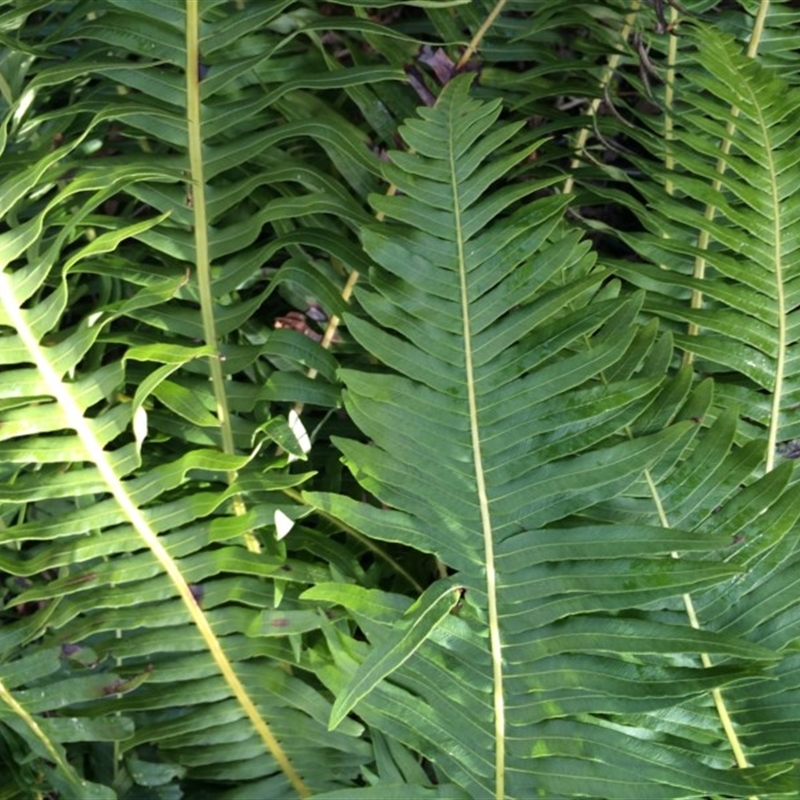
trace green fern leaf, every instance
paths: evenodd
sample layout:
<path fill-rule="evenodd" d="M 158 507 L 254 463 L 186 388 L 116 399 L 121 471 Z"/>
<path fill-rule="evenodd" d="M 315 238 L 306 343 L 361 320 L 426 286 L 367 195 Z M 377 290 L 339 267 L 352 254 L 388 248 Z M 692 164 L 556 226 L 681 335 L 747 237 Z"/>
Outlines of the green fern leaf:
<path fill-rule="evenodd" d="M 301 795 L 350 785 L 372 753 L 359 725 L 348 720 L 331 734 L 326 729 L 332 705 L 317 689 L 282 668 L 301 659 L 300 633 L 319 630 L 323 618 L 298 602 L 299 587 L 334 579 L 322 559 L 292 559 L 272 534 L 278 513 L 294 514 L 283 492 L 309 478 L 310 472 L 285 473 L 287 458 L 257 452 L 264 439 L 286 439 L 287 424 L 266 410 L 269 400 L 339 405 L 335 358 L 297 331 L 277 330 L 258 313 L 277 288 L 320 299 L 329 313 L 343 310 L 333 258 L 358 268 L 365 258 L 341 234 L 331 234 L 331 217 L 364 223 L 369 215 L 329 170 L 312 138 L 360 157 L 360 183 L 375 185 L 378 160 L 347 137 L 337 116 L 286 125 L 275 104 L 290 104 L 302 87 L 338 88 L 403 77 L 399 69 L 357 67 L 334 74 L 300 36 L 303 13 L 284 2 L 245 9 L 211 3 L 120 2 L 98 2 L 90 14 L 73 13 L 68 6 L 3 13 L 3 42 L 18 58 L 1 64 L 3 162 L 0 245 L 0 514 L 0 568 L 10 585 L 0 644 L 0 683 L 8 689 L 0 706 L 0 736 L 31 769 L 20 776 L 20 789 L 88 798 L 94 790 L 83 774 L 109 774 L 115 790 L 179 792 L 179 782 L 217 796 L 234 787 L 253 796 Z M 327 547 L 343 574 L 352 575 L 349 551 Z M 248 552 L 241 541 L 263 531 L 265 553 Z M 293 254 L 281 269 L 262 268 L 283 247 Z M 114 744 L 84 760 L 80 752 L 94 741 Z M 311 554 L 320 546 L 308 529 L 297 534 Z M 52 24 L 59 26 L 58 45 L 46 44 Z M 19 672 L 40 656 L 48 668 Z M 187 114 L 192 102 L 203 102 L 203 113 Z M 312 366 L 320 377 L 314 382 L 301 373 Z M 283 150 L 300 140 L 304 154 Z M 310 251 L 330 254 L 324 265 Z"/>
<path fill-rule="evenodd" d="M 466 592 L 463 607 L 429 627 L 427 641 L 398 646 L 385 615 L 363 608 L 361 595 L 331 594 L 328 599 L 350 608 L 377 649 L 364 658 L 365 670 L 389 646 L 395 670 L 354 706 L 361 719 L 420 751 L 472 797 L 642 797 L 680 797 L 705 791 L 745 795 L 776 776 L 772 768 L 732 772 L 657 734 L 645 743 L 625 716 L 631 712 L 630 692 L 646 695 L 653 711 L 699 696 L 713 686 L 739 681 L 773 663 L 777 656 L 765 647 L 654 614 L 649 610 L 685 592 L 708 589 L 739 573 L 739 568 L 706 557 L 730 538 L 643 526 L 566 525 L 566 519 L 623 493 L 668 452 L 680 453 L 692 444 L 699 426 L 687 420 L 629 440 L 620 436 L 660 394 L 660 380 L 637 375 L 624 381 L 629 393 L 602 378 L 605 370 L 631 374 L 624 364 L 646 363 L 653 338 L 636 336 L 637 300 L 611 304 L 593 298 L 604 278 L 578 241 L 557 228 L 564 199 L 544 196 L 509 211 L 519 199 L 541 188 L 535 181 L 495 186 L 521 159 L 501 150 L 518 126 L 498 123 L 500 104 L 471 99 L 469 77 L 451 81 L 437 102 L 401 130 L 413 153 L 397 154 L 387 172 L 400 196 L 375 198 L 373 204 L 393 222 L 364 231 L 364 246 L 376 264 L 358 298 L 373 321 L 347 316 L 348 331 L 391 372 L 343 371 L 345 407 L 370 443 L 336 440 L 358 483 L 389 509 L 334 495 L 307 492 L 306 501 L 373 537 L 409 546 L 442 559 Z M 616 695 L 591 691 L 589 674 L 615 676 L 632 687 Z M 328 638 L 339 669 L 352 669 L 352 648 L 341 632 Z M 725 658 L 725 672 L 709 671 L 681 654 L 711 652 Z"/>
<path fill-rule="evenodd" d="M 641 160 L 636 163 L 659 181 L 641 184 L 646 207 L 629 198 L 624 202 L 641 218 L 648 234 L 623 234 L 623 238 L 651 264 L 619 264 L 619 272 L 635 284 L 651 290 L 645 307 L 663 319 L 681 322 L 674 327 L 676 343 L 693 358 L 699 370 L 719 377 L 716 389 L 719 403 L 740 405 L 769 438 L 768 469 L 800 433 L 792 411 L 800 395 L 796 363 L 798 298 L 796 288 L 800 266 L 800 243 L 797 236 L 797 159 L 793 143 L 800 129 L 800 93 L 744 53 L 735 41 L 713 28 L 697 25 L 680 38 L 693 45 L 682 58 L 677 79 L 674 127 L 667 140 L 641 134 L 644 147 L 671 160 L 670 171 Z"/>

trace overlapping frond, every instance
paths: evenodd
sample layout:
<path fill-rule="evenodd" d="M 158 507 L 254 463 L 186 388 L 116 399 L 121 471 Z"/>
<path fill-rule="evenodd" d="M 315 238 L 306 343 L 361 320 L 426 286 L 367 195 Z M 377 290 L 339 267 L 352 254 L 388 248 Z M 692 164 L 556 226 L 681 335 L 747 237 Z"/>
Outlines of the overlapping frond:
<path fill-rule="evenodd" d="M 797 456 L 798 341 L 797 320 L 800 247 L 796 185 L 800 177 L 795 142 L 800 124 L 798 89 L 786 83 L 792 71 L 773 67 L 775 59 L 787 64 L 777 40 L 765 32 L 764 51 L 752 42 L 747 56 L 734 40 L 707 26 L 682 32 L 674 86 L 675 108 L 665 108 L 674 125 L 664 138 L 651 119 L 651 132 L 634 134 L 662 164 L 634 158 L 642 173 L 658 177 L 658 181 L 630 180 L 642 201 L 627 192 L 612 194 L 639 217 L 647 232 L 621 235 L 642 261 L 619 261 L 615 268 L 633 284 L 648 289 L 645 310 L 672 327 L 686 364 L 715 378 L 715 403 L 708 409 L 715 421 L 705 438 L 724 447 L 724 459 L 709 455 L 717 450 L 700 447 L 681 464 L 661 472 L 649 486 L 643 481 L 626 497 L 594 510 L 607 520 L 652 523 L 657 516 L 652 506 L 654 495 L 668 524 L 730 534 L 729 544 L 716 557 L 746 566 L 746 574 L 693 597 L 700 624 L 763 644 L 782 654 L 768 681 L 756 682 L 723 694 L 749 763 L 775 764 L 790 754 L 800 711 L 794 677 L 800 607 L 796 593 L 797 545 L 795 514 L 786 483 L 795 481 L 789 462 Z M 781 696 L 781 722 L 776 724 L 769 710 Z M 754 474 L 774 469 L 770 477 L 751 486 Z M 713 708 L 694 708 L 691 714 L 707 719 Z M 745 425 L 734 423 L 741 414 Z"/>
<path fill-rule="evenodd" d="M 319 673 L 342 691 L 337 671 L 357 671 L 350 697 L 360 718 L 422 752 L 471 797 L 642 797 L 685 797 L 708 792 L 745 797 L 763 785 L 784 790 L 783 766 L 731 771 L 713 742 L 646 726 L 633 712 L 665 713 L 717 687 L 751 680 L 779 657 L 770 649 L 727 634 L 692 627 L 679 613 L 659 613 L 684 593 L 707 590 L 740 574 L 741 563 L 712 557 L 730 542 L 729 532 L 699 535 L 694 523 L 668 529 L 656 523 L 580 524 L 578 517 L 629 491 L 649 468 L 665 470 L 693 451 L 700 428 L 686 384 L 677 392 L 658 374 L 665 350 L 634 324 L 641 298 L 609 302 L 601 289 L 605 276 L 581 242 L 558 225 L 565 203 L 518 169 L 516 182 L 507 178 L 530 151 L 505 148 L 518 126 L 499 122 L 500 105 L 470 99 L 468 77 L 450 83 L 436 104 L 401 129 L 410 152 L 394 154 L 385 175 L 398 189 L 398 197 L 375 197 L 372 202 L 391 222 L 364 230 L 363 246 L 376 263 L 358 297 L 370 319 L 347 316 L 348 331 L 382 364 L 377 372 L 342 371 L 346 408 L 368 441 L 336 441 L 356 479 L 385 508 L 339 496 L 308 493 L 309 502 L 372 536 L 434 554 L 454 575 L 433 585 L 412 607 L 391 595 L 317 586 L 304 596 L 348 607 L 370 640 L 373 651 L 331 628 L 327 633 L 334 663 Z M 786 474 L 753 485 L 777 498 L 785 485 Z M 719 666 L 704 669 L 698 655 L 705 652 L 719 659 Z M 788 526 L 798 514 L 796 501 L 784 500 Z M 724 457 L 725 445 L 705 438 L 701 445 Z"/>
<path fill-rule="evenodd" d="M 0 576 L 0 773 L 11 778 L 10 798 L 56 791 L 63 798 L 400 798 L 783 798 L 797 794 L 798 638 L 796 454 L 797 158 L 798 97 L 781 80 L 797 83 L 794 11 L 776 2 L 756 23 L 744 5 L 585 3 L 424 0 L 339 3 L 104 0 L 91 2 L 0 3 Z M 638 216 L 644 235 L 624 227 L 620 259 L 608 260 L 607 239 L 581 240 L 574 220 L 609 231 L 616 209 L 563 216 L 579 155 L 586 203 L 600 196 Z M 693 24 L 700 16 L 760 47 L 758 65 L 745 59 L 731 39 Z M 316 342 L 328 318 L 350 309 L 331 355 Z M 438 102 L 402 126 L 407 152 L 397 152 L 397 124 L 448 84 Z M 377 224 L 363 202 L 385 177 L 398 196 L 372 196 Z M 455 77 L 468 51 L 481 78 Z M 300 486 L 320 513 L 304 525 Z M 358 273 L 362 275 L 351 307 L 339 292 Z M 664 34 L 663 15 L 684 20 L 676 36 Z M 285 404 L 307 405 L 304 432 Z M 420 50 L 418 36 L 444 44 Z"/>
<path fill-rule="evenodd" d="M 0 568 L 5 584 L 0 651 L 0 764 L 28 763 L 16 776 L 20 791 L 103 797 L 203 786 L 206 796 L 235 787 L 251 796 L 301 795 L 349 785 L 373 755 L 358 723 L 327 733 L 331 701 L 294 672 L 300 633 L 320 629 L 323 617 L 296 598 L 307 585 L 355 570 L 348 549 L 315 542 L 314 532 L 297 530 L 298 559 L 273 535 L 280 514 L 297 517 L 283 494 L 312 473 L 283 469 L 304 451 L 276 403 L 304 402 L 327 409 L 339 404 L 335 359 L 306 334 L 273 324 L 277 304 L 264 308 L 277 291 L 334 314 L 342 309 L 338 286 L 363 257 L 335 227 L 370 219 L 351 191 L 329 174 L 325 148 L 354 157 L 350 173 L 365 191 L 376 182 L 377 160 L 332 111 L 319 121 L 287 121 L 274 105 L 303 102 L 303 88 L 329 89 L 398 77 L 398 70 L 357 68 L 329 75 L 320 52 L 296 41 L 307 18 L 285 1 L 254 10 L 208 3 L 134 3 L 119 1 L 80 10 L 30 4 L 16 14 L 3 9 L 3 43 L 32 53 L 23 63 L 2 62 L 3 87 L 0 270 L 0 504 L 3 522 Z M 82 755 L 103 741 L 114 747 L 113 775 L 93 775 L 106 789 L 86 782 L 103 759 Z"/>
<path fill-rule="evenodd" d="M 743 54 L 736 42 L 706 27 L 684 34 L 694 47 L 683 50 L 675 85 L 674 129 L 668 139 L 644 138 L 649 148 L 672 166 L 669 170 L 641 161 L 643 167 L 659 176 L 661 182 L 635 182 L 644 202 L 623 200 L 640 218 L 649 234 L 624 236 L 626 242 L 648 261 L 644 264 L 618 263 L 621 275 L 650 290 L 645 308 L 662 319 L 684 323 L 675 327 L 675 342 L 693 358 L 699 371 L 717 376 L 717 398 L 726 404 L 736 404 L 770 439 L 769 465 L 790 446 L 799 433 L 793 410 L 798 400 L 797 335 L 798 279 L 800 275 L 800 242 L 797 232 L 800 210 L 795 189 L 800 174 L 794 140 L 800 127 L 800 96 L 777 76 Z"/>
<path fill-rule="evenodd" d="M 124 774 L 152 785 L 168 784 L 177 773 L 229 782 L 260 779 L 272 792 L 303 791 L 303 779 L 322 788 L 335 786 L 337 770 L 355 770 L 366 752 L 353 738 L 358 726 L 333 739 L 323 731 L 329 702 L 281 668 L 278 661 L 294 658 L 287 634 L 319 627 L 319 616 L 299 608 L 287 591 L 277 616 L 272 602 L 276 572 L 291 570 L 279 583 L 308 582 L 307 564 L 293 571 L 281 549 L 252 554 L 241 545 L 244 532 L 272 525 L 282 489 L 304 479 L 265 472 L 251 461 L 254 454 L 232 455 L 197 446 L 170 457 L 147 450 L 147 392 L 125 397 L 129 363 L 157 362 L 174 369 L 207 356 L 207 348 L 181 349 L 168 345 L 129 347 L 119 359 L 91 368 L 91 356 L 121 310 L 112 306 L 60 330 L 71 300 L 69 277 L 53 269 L 61 253 L 56 245 L 44 259 L 33 248 L 39 227 L 58 243 L 64 232 L 63 201 L 75 194 L 73 187 L 54 195 L 40 215 L 1 236 L 0 322 L 6 329 L 2 354 L 0 449 L 4 480 L 0 495 L 3 508 L 17 507 L 18 523 L 4 531 L 0 567 L 10 577 L 10 597 L 18 613 L 4 619 L 0 673 L 4 690 L 3 718 L 47 759 L 64 743 L 107 741 L 132 754 Z M 56 767 L 44 780 L 71 796 L 90 796 L 83 780 Z M 179 288 L 175 282 L 156 291 L 151 286 L 126 299 L 127 308 L 148 308 Z M 228 502 L 244 486 L 260 500 L 251 513 L 231 517 Z M 138 741 L 158 743 L 168 760 L 149 765 L 133 753 Z M 332 747 L 307 748 L 309 731 L 315 727 Z M 241 485 L 227 486 L 226 475 L 238 471 Z M 202 745 L 203 758 L 198 762 L 192 749 Z"/>

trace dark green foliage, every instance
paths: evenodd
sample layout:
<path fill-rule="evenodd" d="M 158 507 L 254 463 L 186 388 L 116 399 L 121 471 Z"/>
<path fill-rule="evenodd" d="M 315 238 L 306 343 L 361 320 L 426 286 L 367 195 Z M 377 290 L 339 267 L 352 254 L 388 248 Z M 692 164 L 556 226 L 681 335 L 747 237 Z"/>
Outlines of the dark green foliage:
<path fill-rule="evenodd" d="M 453 798 L 785 798 L 797 796 L 799 592 L 796 458 L 800 263 L 796 13 L 786 4 L 687 3 L 687 7 L 509 1 L 484 31 L 468 64 L 456 64 L 495 4 L 186 0 L 0 2 L 0 578 L 0 766 L 3 798 Z"/>

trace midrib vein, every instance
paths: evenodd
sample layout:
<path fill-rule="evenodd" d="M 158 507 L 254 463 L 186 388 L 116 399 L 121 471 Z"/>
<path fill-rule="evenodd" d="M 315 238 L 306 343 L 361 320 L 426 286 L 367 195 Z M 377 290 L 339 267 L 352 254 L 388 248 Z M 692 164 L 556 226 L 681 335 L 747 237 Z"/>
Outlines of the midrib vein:
<path fill-rule="evenodd" d="M 471 439 L 480 512 L 484 543 L 490 647 L 493 673 L 493 701 L 495 728 L 495 800 L 505 800 L 505 721 L 503 683 L 502 652 L 499 630 L 495 562 L 491 519 L 482 462 L 482 452 L 478 425 L 469 310 L 470 311 L 461 214 L 455 159 L 455 148 L 451 133 L 449 153 L 451 174 L 451 181 L 461 297 L 465 359 L 465 368 Z M 451 121 L 450 131 L 454 131 L 455 121 Z"/>

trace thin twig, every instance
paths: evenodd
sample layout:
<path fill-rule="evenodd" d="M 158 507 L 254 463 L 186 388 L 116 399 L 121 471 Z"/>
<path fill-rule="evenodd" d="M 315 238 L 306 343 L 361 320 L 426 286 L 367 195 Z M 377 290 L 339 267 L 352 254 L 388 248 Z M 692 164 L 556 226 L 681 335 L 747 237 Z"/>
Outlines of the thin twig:
<path fill-rule="evenodd" d="M 589 126 L 584 126 L 579 132 L 576 138 L 574 150 L 575 154 L 569 165 L 570 173 L 565 182 L 561 193 L 566 194 L 571 193 L 575 182 L 574 173 L 581 165 L 581 159 L 584 154 L 590 130 Z M 622 56 L 621 49 L 611 56 L 604 70 L 599 83 L 600 87 L 604 94 L 608 85 L 617 69 Z M 634 0 L 630 11 L 627 15 L 620 34 L 620 40 L 624 45 L 627 41 L 640 8 L 641 0 Z M 593 119 L 597 114 L 602 98 L 596 97 L 590 103 L 588 114 Z"/>
<path fill-rule="evenodd" d="M 495 6 L 479 28 L 473 37 L 466 49 L 457 63 L 456 70 L 460 70 L 464 68 L 479 46 L 486 33 L 499 15 L 507 0 L 498 0 Z"/>

